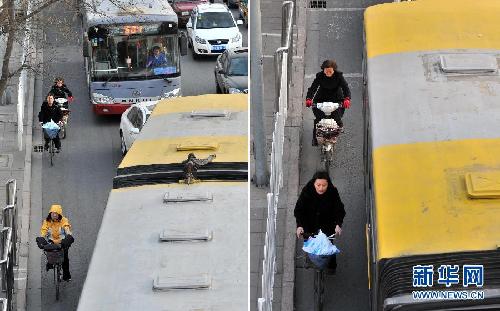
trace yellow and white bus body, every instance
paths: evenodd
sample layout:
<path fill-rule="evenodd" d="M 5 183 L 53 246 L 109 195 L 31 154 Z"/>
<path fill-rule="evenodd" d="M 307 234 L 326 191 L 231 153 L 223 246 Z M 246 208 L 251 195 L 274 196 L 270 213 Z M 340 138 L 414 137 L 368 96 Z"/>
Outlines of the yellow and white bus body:
<path fill-rule="evenodd" d="M 137 139 L 119 166 L 107 204 L 79 304 L 78 311 L 93 310 L 247 310 L 248 268 L 248 172 L 247 120 L 248 116 L 247 95 L 237 94 L 233 95 L 206 95 L 163 100 L 158 103 Z M 183 183 L 183 167 L 180 163 L 187 159 L 188 153 L 194 153 L 199 160 L 215 153 L 213 162 L 200 167 L 198 173 L 199 181 L 191 184 Z"/>
<path fill-rule="evenodd" d="M 368 220 L 366 230 L 368 245 L 370 298 L 372 310 L 500 310 L 500 79 L 498 68 L 500 53 L 500 1 L 420 0 L 410 2 L 390 3 L 370 7 L 365 12 L 365 74 L 364 111 L 365 133 L 365 179 Z M 485 299 L 458 300 L 417 300 L 411 295 L 422 288 L 414 287 L 412 269 L 418 265 L 457 265 L 461 268 L 469 264 L 484 265 L 484 287 L 465 288 L 462 284 L 453 284 L 449 287 L 439 285 L 423 290 L 460 291 L 483 290 Z M 433 280 L 435 286 L 439 274 L 434 270 Z"/>

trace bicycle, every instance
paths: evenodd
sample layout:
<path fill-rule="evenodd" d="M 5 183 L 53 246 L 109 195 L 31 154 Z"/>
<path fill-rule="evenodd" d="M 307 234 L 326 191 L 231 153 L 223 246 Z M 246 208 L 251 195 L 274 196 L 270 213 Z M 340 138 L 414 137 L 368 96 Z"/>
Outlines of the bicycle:
<path fill-rule="evenodd" d="M 68 100 L 65 98 L 56 98 L 54 101 L 56 102 L 61 110 L 62 114 L 62 121 L 60 127 L 60 137 L 61 139 L 65 139 L 67 135 L 67 126 L 69 118 L 69 115 L 71 111 L 68 109 Z"/>
<path fill-rule="evenodd" d="M 62 264 L 64 260 L 64 251 L 60 245 L 49 243 L 44 246 L 44 252 L 46 256 L 48 265 L 52 265 L 53 269 L 54 282 L 56 290 L 56 301 L 58 301 L 60 296 L 60 284 L 62 281 Z"/>
<path fill-rule="evenodd" d="M 322 162 L 326 163 L 325 164 L 325 169 L 328 171 L 333 162 L 333 157 L 334 147 L 340 134 L 341 130 L 336 121 L 332 117 L 332 113 L 336 110 L 342 107 L 340 103 L 326 102 L 312 104 L 313 107 L 318 109 L 325 113 L 326 117 L 318 122 L 316 125 L 316 139 L 318 143 L 321 147 Z"/>
<path fill-rule="evenodd" d="M 44 137 L 48 137 L 49 139 L 49 146 L 48 150 L 49 154 L 51 168 L 53 166 L 54 158 L 55 152 L 56 154 L 55 147 L 54 138 L 56 137 L 59 132 L 60 131 L 50 131 L 50 132 L 43 128 L 42 127 Z"/>
<path fill-rule="evenodd" d="M 325 271 L 329 265 L 330 261 L 335 254 L 331 255 L 317 255 L 306 253 L 309 264 L 307 268 L 311 268 L 311 265 L 315 269 L 314 284 L 314 311 L 322 311 L 323 307 L 324 299 L 324 287 Z M 308 233 L 303 233 L 302 235 L 305 241 L 312 236 L 313 238 L 316 234 Z M 327 238 L 331 241 L 335 241 L 335 234 L 330 236 Z"/>

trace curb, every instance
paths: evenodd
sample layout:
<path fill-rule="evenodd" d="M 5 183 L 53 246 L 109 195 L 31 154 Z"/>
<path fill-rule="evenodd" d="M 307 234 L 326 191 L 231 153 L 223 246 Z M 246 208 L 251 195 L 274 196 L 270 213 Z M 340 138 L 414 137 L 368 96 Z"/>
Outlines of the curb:
<path fill-rule="evenodd" d="M 287 146 L 288 154 L 287 164 L 289 162 L 286 183 L 286 189 L 287 199 L 283 207 L 286 212 L 285 215 L 284 226 L 285 230 L 284 235 L 282 288 L 281 311 L 294 311 L 295 258 L 296 239 L 295 235 L 296 227 L 293 211 L 298 194 L 299 189 L 300 171 L 299 162 L 301 145 L 296 143 L 301 141 L 302 117 L 302 100 L 304 72 L 305 68 L 304 63 L 304 57 L 307 34 L 305 25 L 307 25 L 307 0 L 295 0 L 296 29 L 297 33 L 296 53 L 293 57 L 292 88 L 292 101 L 289 106 L 289 120 L 287 120 L 285 127 L 285 142 Z"/>
<path fill-rule="evenodd" d="M 25 109 L 27 108 L 27 117 L 24 135 L 25 144 L 24 145 L 25 149 L 24 170 L 22 190 L 22 208 L 19 212 L 20 222 L 20 235 L 18 259 L 17 276 L 16 310 L 23 311 L 27 310 L 27 286 L 28 272 L 29 250 L 29 237 L 32 191 L 31 187 L 32 167 L 33 133 L 33 118 L 35 94 L 35 74 L 28 70 L 27 75 L 28 85 L 26 89 L 25 100 Z M 36 60 L 37 56 L 36 49 L 36 41 L 30 41 L 30 48 L 36 52 L 30 57 Z"/>
<path fill-rule="evenodd" d="M 29 251 L 29 229 L 31 205 L 31 162 L 33 145 L 32 140 L 33 114 L 34 86 L 34 78 L 33 73 L 29 73 L 29 86 L 26 103 L 27 107 L 27 116 L 25 140 L 25 159 L 22 194 L 22 199 L 23 205 L 20 214 L 21 218 L 20 235 L 19 260 L 18 271 L 18 284 L 17 288 L 18 292 L 16 299 L 17 303 L 16 304 L 17 310 L 26 310 L 26 292 L 28 271 L 27 270 Z"/>

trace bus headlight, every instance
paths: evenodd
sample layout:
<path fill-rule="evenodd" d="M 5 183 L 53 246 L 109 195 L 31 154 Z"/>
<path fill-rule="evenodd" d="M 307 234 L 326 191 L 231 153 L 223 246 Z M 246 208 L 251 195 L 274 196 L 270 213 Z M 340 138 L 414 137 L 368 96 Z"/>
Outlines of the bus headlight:
<path fill-rule="evenodd" d="M 236 88 L 229 88 L 228 90 L 229 94 L 235 94 L 242 93 L 242 91 Z"/>
<path fill-rule="evenodd" d="M 162 93 L 164 94 L 160 97 L 163 99 L 170 98 L 172 98 L 180 96 L 180 88 L 177 88 L 173 90 L 168 92 Z"/>
<path fill-rule="evenodd" d="M 92 99 L 93 103 L 98 104 L 111 104 L 113 103 L 113 99 L 111 97 L 98 93 L 92 93 Z"/>
<path fill-rule="evenodd" d="M 241 33 L 237 33 L 237 35 L 235 37 L 231 38 L 231 42 L 234 43 L 239 42 L 241 39 L 242 38 Z"/>
<path fill-rule="evenodd" d="M 195 41 L 200 44 L 205 44 L 207 43 L 206 40 L 197 36 L 195 36 Z"/>

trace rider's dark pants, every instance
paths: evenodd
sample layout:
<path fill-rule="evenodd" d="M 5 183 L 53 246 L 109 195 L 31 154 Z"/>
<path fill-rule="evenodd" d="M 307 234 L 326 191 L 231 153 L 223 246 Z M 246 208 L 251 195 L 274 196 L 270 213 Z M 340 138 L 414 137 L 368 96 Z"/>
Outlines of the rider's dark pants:
<path fill-rule="evenodd" d="M 63 248 L 64 252 L 64 260 L 62 264 L 63 273 L 63 277 L 67 278 L 71 278 L 70 272 L 69 269 L 69 259 L 68 254 L 69 248 Z"/>
<path fill-rule="evenodd" d="M 313 132 L 313 139 L 316 139 L 316 125 L 320 120 L 325 118 L 327 117 L 325 113 L 319 109 L 313 107 L 312 109 L 315 117 L 314 121 Z M 332 113 L 331 116 L 337 123 L 339 127 L 343 127 L 342 117 L 344 113 L 345 109 L 343 108 L 339 108 Z"/>
<path fill-rule="evenodd" d="M 54 141 L 55 147 L 59 149 L 61 146 L 60 138 L 58 133 L 57 136 L 53 139 Z M 50 138 L 46 135 L 45 131 L 44 134 L 45 146 L 49 147 L 48 146 L 50 141 Z"/>
<path fill-rule="evenodd" d="M 333 255 L 329 262 L 328 267 L 328 268 L 333 269 L 335 270 L 337 266 L 336 259 L 336 255 Z"/>

